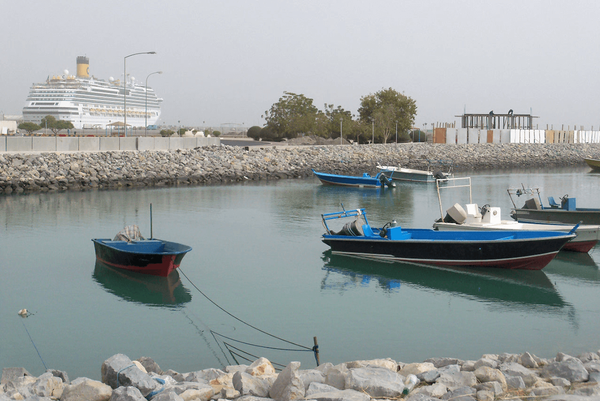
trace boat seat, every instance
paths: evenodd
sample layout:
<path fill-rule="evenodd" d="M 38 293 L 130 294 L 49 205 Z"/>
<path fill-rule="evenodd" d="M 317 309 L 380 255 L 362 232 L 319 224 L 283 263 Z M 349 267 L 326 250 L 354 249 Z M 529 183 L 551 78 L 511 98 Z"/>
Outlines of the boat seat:
<path fill-rule="evenodd" d="M 372 229 L 369 224 L 364 224 L 362 227 L 364 235 L 364 236 L 369 237 L 375 236 L 375 235 Z"/>
<path fill-rule="evenodd" d="M 555 202 L 554 198 L 551 196 L 549 196 L 548 199 L 549 204 L 551 208 L 558 208 L 560 206 L 559 204 Z"/>

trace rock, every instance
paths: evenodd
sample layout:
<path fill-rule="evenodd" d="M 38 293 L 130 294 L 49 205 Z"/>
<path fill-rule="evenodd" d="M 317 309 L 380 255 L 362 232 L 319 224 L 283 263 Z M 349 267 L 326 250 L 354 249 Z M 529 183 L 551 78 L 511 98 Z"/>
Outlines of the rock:
<path fill-rule="evenodd" d="M 475 370 L 474 374 L 479 381 L 483 383 L 490 382 L 497 382 L 501 384 L 503 391 L 507 391 L 507 386 L 506 379 L 504 375 L 500 370 L 491 368 L 486 366 L 483 366 Z"/>
<path fill-rule="evenodd" d="M 272 375 L 277 373 L 269 360 L 263 357 L 261 357 L 253 363 L 246 369 L 246 373 L 247 373 L 253 376 Z"/>
<path fill-rule="evenodd" d="M 476 370 L 481 367 L 487 367 L 492 368 L 494 369 L 498 367 L 498 362 L 495 360 L 487 358 L 482 358 L 475 362 L 474 366 L 474 370 Z"/>
<path fill-rule="evenodd" d="M 320 401 L 371 401 L 371 398 L 367 394 L 357 391 L 350 389 L 345 390 L 329 391 L 321 393 L 316 393 L 311 395 L 311 400 Z"/>
<path fill-rule="evenodd" d="M 404 377 L 396 373 L 384 368 L 358 368 L 354 369 L 350 369 L 345 382 L 345 388 L 363 392 L 369 395 L 373 398 L 394 398 L 400 396 L 405 387 L 403 383 Z"/>
<path fill-rule="evenodd" d="M 449 390 L 449 391 L 453 391 L 459 388 L 467 386 L 470 387 L 474 387 L 477 383 L 477 378 L 473 372 L 459 372 L 457 373 L 442 373 L 436 381 L 436 383 L 444 384 Z"/>
<path fill-rule="evenodd" d="M 111 387 L 101 382 L 85 378 L 79 378 L 74 380 L 71 384 L 64 387 L 60 401 L 105 401 L 110 399 L 112 392 Z"/>
<path fill-rule="evenodd" d="M 486 391 L 490 392 L 495 396 L 499 396 L 503 394 L 506 390 L 506 388 L 502 386 L 503 385 L 499 382 L 495 381 L 491 381 L 483 383 L 482 383 L 475 386 L 475 388 L 478 392 L 481 391 Z"/>
<path fill-rule="evenodd" d="M 448 392 L 442 396 L 442 400 L 463 401 L 475 401 L 476 394 L 476 390 L 469 386 L 462 386 Z"/>
<path fill-rule="evenodd" d="M 385 359 L 363 360 L 349 362 L 345 364 L 348 369 L 354 368 L 365 367 L 380 367 L 388 369 L 394 372 L 398 371 L 398 363 L 390 358 Z"/>
<path fill-rule="evenodd" d="M 184 401 L 182 397 L 177 394 L 173 391 L 169 391 L 167 390 L 158 394 L 151 399 L 153 401 Z"/>
<path fill-rule="evenodd" d="M 152 358 L 146 357 L 142 357 L 137 359 L 138 362 L 144 367 L 146 372 L 148 373 L 152 372 L 162 376 L 163 372 L 159 366 Z"/>
<path fill-rule="evenodd" d="M 430 358 L 423 361 L 433 363 L 433 365 L 437 368 L 441 368 L 450 365 L 461 365 L 462 361 L 458 359 L 454 358 Z"/>
<path fill-rule="evenodd" d="M 105 361 L 101 367 L 101 372 L 102 382 L 109 385 L 114 389 L 121 386 L 133 386 L 139 389 L 144 397 L 148 395 L 159 388 L 159 384 L 146 373 L 142 372 L 128 357 L 122 354 L 116 354 Z"/>
<path fill-rule="evenodd" d="M 309 385 L 312 383 L 325 383 L 326 376 L 323 372 L 316 369 L 309 369 L 307 370 L 300 370 L 298 373 L 301 379 L 305 386 L 305 390 L 308 390 Z"/>
<path fill-rule="evenodd" d="M 438 398 L 434 398 L 424 393 L 416 393 L 412 395 L 409 395 L 406 399 L 406 401 L 439 401 L 439 399 Z"/>
<path fill-rule="evenodd" d="M 312 394 L 315 394 L 327 392 L 333 392 L 338 391 L 340 390 L 336 388 L 323 383 L 313 382 L 312 381 L 308 387 L 305 394 L 305 398 L 308 399 L 312 399 Z"/>
<path fill-rule="evenodd" d="M 417 394 L 424 394 L 430 397 L 439 399 L 448 392 L 446 386 L 440 383 L 436 383 L 429 386 L 425 386 L 419 387 L 415 389 L 409 393 L 410 395 Z"/>
<path fill-rule="evenodd" d="M 494 401 L 495 397 L 493 392 L 491 391 L 483 390 L 477 392 L 475 397 L 477 401 Z"/>
<path fill-rule="evenodd" d="M 554 362 L 549 364 L 543 368 L 541 373 L 542 377 L 550 378 L 551 377 L 561 377 L 573 382 L 583 382 L 588 380 L 589 374 L 580 360 L 576 358 L 563 358 L 561 362 Z"/>
<path fill-rule="evenodd" d="M 250 395 L 258 397 L 268 397 L 270 386 L 269 382 L 245 372 L 241 372 L 237 371 L 239 372 L 234 373 L 232 379 L 235 390 L 239 391 L 243 395 Z"/>
<path fill-rule="evenodd" d="M 579 395 L 589 397 L 599 397 L 600 395 L 600 385 L 598 384 L 595 385 L 580 387 L 572 391 L 572 394 L 577 395 Z"/>
<path fill-rule="evenodd" d="M 47 372 L 42 374 L 31 387 L 33 394 L 44 397 L 60 398 L 62 394 L 64 384 L 61 378 L 54 376 L 51 372 Z"/>
<path fill-rule="evenodd" d="M 525 382 L 521 376 L 509 376 L 505 375 L 506 380 L 508 389 L 518 390 L 526 388 Z"/>
<path fill-rule="evenodd" d="M 539 367 L 538 361 L 536 357 L 531 354 L 527 352 L 524 352 L 520 357 L 520 364 L 525 367 L 534 369 Z"/>
<path fill-rule="evenodd" d="M 552 377 L 550 381 L 554 386 L 567 387 L 571 386 L 571 382 L 569 380 L 562 378 L 558 377 L 554 377 L 553 379 Z"/>
<path fill-rule="evenodd" d="M 527 387 L 533 386 L 538 379 L 537 375 L 532 371 L 517 363 L 510 362 L 508 363 L 502 363 L 499 368 L 502 373 L 506 376 L 520 376 L 524 382 Z"/>
<path fill-rule="evenodd" d="M 113 391 L 109 401 L 147 401 L 137 388 L 130 386 L 121 386 Z"/>
<path fill-rule="evenodd" d="M 281 372 L 269 390 L 269 394 L 272 399 L 279 401 L 286 401 L 303 399 L 305 394 L 305 387 L 303 382 L 298 373 L 298 369 L 300 368 L 300 362 L 290 362 Z"/>
<path fill-rule="evenodd" d="M 349 371 L 344 364 L 336 365 L 335 366 L 330 363 L 326 363 L 316 368 L 321 371 L 325 374 L 325 384 L 332 386 L 341 390 L 345 389 L 346 376 L 348 375 Z"/>
<path fill-rule="evenodd" d="M 530 396 L 539 397 L 546 397 L 554 395 L 562 394 L 566 393 L 562 387 L 551 386 L 549 387 L 533 388 L 530 394 L 529 393 Z"/>
<path fill-rule="evenodd" d="M 403 376 L 408 376 L 409 374 L 413 374 L 417 376 L 425 372 L 431 371 L 436 369 L 433 363 L 427 362 L 423 363 L 412 363 L 404 365 L 402 369 L 398 373 Z"/>
<path fill-rule="evenodd" d="M 28 376 L 32 376 L 23 368 L 3 368 L 2 372 L 2 376 L 0 380 L 0 385 L 3 385 L 9 382 L 11 382 L 21 377 Z"/>

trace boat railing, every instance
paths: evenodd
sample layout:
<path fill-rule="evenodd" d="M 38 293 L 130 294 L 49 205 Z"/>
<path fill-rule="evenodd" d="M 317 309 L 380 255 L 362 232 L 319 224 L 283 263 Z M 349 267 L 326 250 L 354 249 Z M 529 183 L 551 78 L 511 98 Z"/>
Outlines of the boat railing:
<path fill-rule="evenodd" d="M 457 178 L 436 179 L 436 185 L 441 218 L 444 219 L 444 212 L 440 190 L 463 188 L 468 188 L 469 192 L 469 203 L 472 203 L 471 177 L 455 177 Z M 444 185 L 440 187 L 440 183 L 444 183 Z"/>
<path fill-rule="evenodd" d="M 328 225 L 327 221 L 345 218 L 350 218 L 354 217 L 355 218 L 362 217 L 367 225 L 368 223 L 366 216 L 365 209 L 363 208 L 348 210 L 344 209 L 343 204 L 342 206 L 343 211 L 322 214 L 322 220 L 324 227 L 326 230 L 327 234 L 331 235 L 331 230 Z"/>
<path fill-rule="evenodd" d="M 540 205 L 543 209 L 543 204 L 541 196 L 540 188 L 527 188 L 522 184 L 522 188 L 508 188 L 507 191 L 512 204 L 515 210 L 517 207 L 513 196 L 519 197 L 523 195 L 527 195 L 535 197 L 537 195 Z"/>

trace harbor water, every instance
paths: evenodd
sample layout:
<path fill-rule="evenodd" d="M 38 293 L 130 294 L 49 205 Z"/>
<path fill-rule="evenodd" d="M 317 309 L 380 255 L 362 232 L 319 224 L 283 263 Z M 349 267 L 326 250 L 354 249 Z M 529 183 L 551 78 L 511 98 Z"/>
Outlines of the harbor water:
<path fill-rule="evenodd" d="M 435 184 L 399 183 L 395 189 L 365 189 L 322 186 L 315 178 L 229 185 L 30 194 L 0 197 L 0 272 L 0 367 L 23 367 L 36 376 L 48 367 L 66 371 L 72 379 L 82 376 L 99 379 L 101 362 L 119 352 L 133 359 L 148 355 L 163 368 L 184 372 L 249 363 L 261 356 L 284 366 L 293 359 L 302 362 L 302 368 L 314 368 L 313 337 L 318 339 L 321 364 L 388 357 L 401 362 L 419 362 L 431 357 L 480 358 L 483 353 L 520 353 L 528 351 L 542 357 L 554 357 L 558 351 L 574 355 L 600 349 L 600 245 L 587 254 L 561 252 L 543 271 L 444 269 L 364 260 L 330 255 L 320 238 L 324 231 L 320 214 L 345 209 L 366 208 L 369 221 L 376 227 L 392 220 L 405 227 L 429 228 L 441 214 Z M 544 170 L 513 170 L 471 173 L 474 203 L 502 207 L 502 219 L 509 219 L 511 203 L 506 188 L 539 187 L 544 197 L 575 197 L 579 207 L 600 207 L 600 176 L 583 167 Z M 111 238 L 126 225 L 137 224 L 145 235 L 183 243 L 194 248 L 183 260 L 179 272 L 167 278 L 121 273 L 96 262 L 91 238 Z M 468 201 L 466 189 L 443 190 L 443 208 Z M 16 313 L 25 307 L 33 314 L 23 319 Z M 518 207 L 527 199 L 520 197 Z M 150 203 L 153 209 L 151 228 Z"/>

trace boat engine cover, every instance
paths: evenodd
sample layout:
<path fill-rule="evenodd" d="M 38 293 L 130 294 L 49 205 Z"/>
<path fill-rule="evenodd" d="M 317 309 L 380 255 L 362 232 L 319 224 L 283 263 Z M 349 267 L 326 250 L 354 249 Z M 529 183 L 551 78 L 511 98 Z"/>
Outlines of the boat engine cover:
<path fill-rule="evenodd" d="M 453 206 L 448 209 L 447 210 L 447 215 L 451 217 L 457 224 L 461 224 L 464 223 L 467 217 L 467 214 L 460 204 L 456 203 Z"/>

